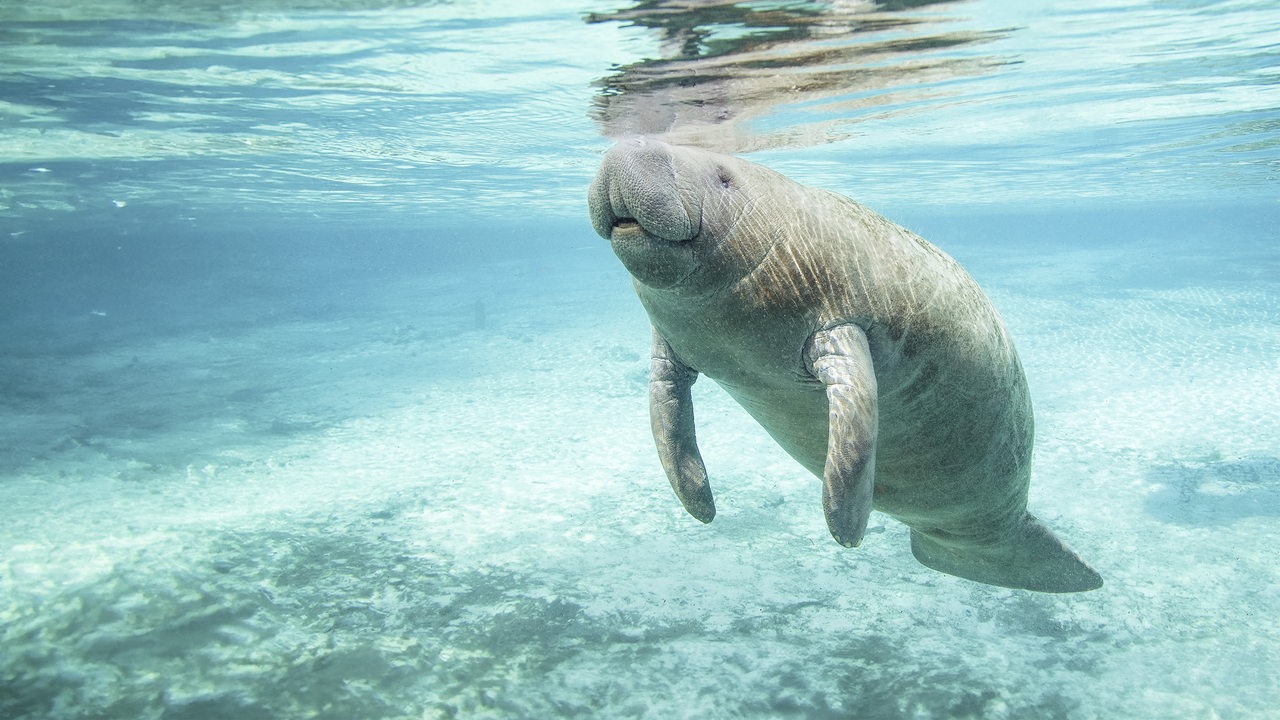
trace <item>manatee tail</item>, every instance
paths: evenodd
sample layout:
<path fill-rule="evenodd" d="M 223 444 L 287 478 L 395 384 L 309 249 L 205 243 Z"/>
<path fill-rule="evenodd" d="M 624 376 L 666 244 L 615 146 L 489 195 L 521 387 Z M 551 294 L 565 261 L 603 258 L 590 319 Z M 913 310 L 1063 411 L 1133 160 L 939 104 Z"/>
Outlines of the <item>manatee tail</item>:
<path fill-rule="evenodd" d="M 1100 588 L 1103 583 L 1101 576 L 1036 518 L 1027 512 L 1021 523 L 1002 535 L 998 542 L 980 544 L 966 543 L 955 537 L 943 534 L 927 534 L 915 529 L 911 531 L 912 551 L 917 560 L 927 567 L 959 577 L 991 585 L 1051 593 L 1081 592 Z"/>

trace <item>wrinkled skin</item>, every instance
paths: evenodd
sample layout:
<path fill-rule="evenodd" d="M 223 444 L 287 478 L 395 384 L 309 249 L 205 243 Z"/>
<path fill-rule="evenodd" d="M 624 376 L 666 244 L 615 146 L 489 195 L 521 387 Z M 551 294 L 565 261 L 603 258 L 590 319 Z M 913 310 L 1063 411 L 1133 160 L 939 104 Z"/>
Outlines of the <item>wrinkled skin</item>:
<path fill-rule="evenodd" d="M 1026 510 L 1034 420 L 1023 370 L 1000 316 L 972 278 L 955 261 L 926 241 L 842 196 L 795 183 L 764 167 L 736 158 L 634 137 L 609 150 L 589 191 L 590 219 L 629 271 L 655 331 L 650 386 L 651 420 L 660 458 L 675 492 L 690 513 L 705 523 L 715 516 L 714 500 L 695 437 L 690 387 L 700 374 L 716 380 L 795 460 L 823 480 L 823 508 L 832 536 L 845 547 L 861 543 L 872 507 L 910 525 L 914 555 L 928 567 L 979 582 L 1049 592 L 1083 591 L 1101 586 L 1099 576 Z"/>

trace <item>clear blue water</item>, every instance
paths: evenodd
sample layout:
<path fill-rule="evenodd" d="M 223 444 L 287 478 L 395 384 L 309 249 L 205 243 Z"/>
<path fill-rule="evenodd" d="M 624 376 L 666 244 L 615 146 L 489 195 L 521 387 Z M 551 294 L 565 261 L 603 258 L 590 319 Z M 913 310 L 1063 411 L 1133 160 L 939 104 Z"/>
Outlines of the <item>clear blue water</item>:
<path fill-rule="evenodd" d="M 0 717 L 664 718 L 1263 718 L 1280 706 L 1280 525 L 1280 9 L 1260 0 L 889 4 L 763 3 L 645 15 L 629 4 L 565 2 L 109 2 L 0 4 Z M 928 571 L 910 558 L 905 527 L 877 514 L 863 547 L 846 551 L 828 539 L 817 485 L 710 382 L 696 386 L 700 438 L 721 506 L 716 523 L 700 526 L 672 498 L 650 443 L 645 396 L 649 328 L 621 267 L 587 222 L 584 192 L 611 134 L 639 129 L 742 153 L 804 182 L 845 193 L 929 238 L 968 267 L 1006 317 L 1031 382 L 1038 427 L 1031 505 L 1099 569 L 1108 584 L 1094 593 L 1056 597 L 985 587 Z"/>

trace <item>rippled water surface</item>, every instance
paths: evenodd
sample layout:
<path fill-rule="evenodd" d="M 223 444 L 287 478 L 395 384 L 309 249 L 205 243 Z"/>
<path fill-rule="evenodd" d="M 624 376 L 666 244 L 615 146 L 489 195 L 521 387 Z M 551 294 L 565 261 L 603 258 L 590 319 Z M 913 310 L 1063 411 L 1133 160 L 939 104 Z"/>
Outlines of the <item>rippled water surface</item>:
<path fill-rule="evenodd" d="M 708 59 L 719 74 L 732 75 L 735 49 L 725 38 L 764 36 L 739 56 L 742 63 L 771 59 L 770 75 L 787 77 L 793 56 L 778 28 L 733 26 L 737 14 L 702 10 L 676 31 L 650 27 L 614 6 L 576 3 L 301 3 L 244 2 L 206 7 L 121 2 L 56 8 L 29 3 L 7 5 L 1 28 L 4 214 L 21 230 L 53 211 L 104 212 L 121 203 L 175 213 L 240 211 L 356 215 L 393 210 L 410 214 L 580 214 L 580 194 L 602 142 L 588 113 L 603 91 L 668 57 L 686 58 L 661 67 L 667 76 L 694 77 Z M 817 33 L 818 55 L 805 80 L 826 71 L 840 78 L 827 93 L 777 92 L 740 134 L 800 134 L 816 125 L 837 142 L 770 157 L 790 170 L 883 203 L 998 204 L 1086 198 L 1125 200 L 1274 199 L 1278 84 L 1275 37 L 1280 25 L 1269 2 L 928 3 L 911 10 L 873 14 L 866 31 Z M 690 104 L 679 94 L 643 95 L 649 113 L 664 102 Z M 609 118 L 605 130 L 627 129 L 626 119 Z M 759 88 L 767 80 L 741 72 Z"/>
<path fill-rule="evenodd" d="M 1280 705 L 1280 528 L 1280 9 L 1263 0 L 1022 2 L 536 2 L 42 0 L 0 3 L 0 716 L 18 718 L 1266 718 Z M 839 548 L 823 525 L 819 486 L 710 381 L 695 385 L 699 435 L 721 511 L 706 527 L 684 514 L 657 464 L 647 420 L 648 324 L 623 269 L 586 219 L 586 187 L 612 138 L 634 132 L 741 154 L 801 181 L 847 194 L 928 238 L 966 265 L 1000 310 L 1017 344 L 1035 402 L 1037 435 L 1031 507 L 1096 566 L 1107 584 L 1095 592 L 1060 597 L 987 587 L 932 572 L 913 561 L 905 526 L 877 513 L 861 548 Z"/>

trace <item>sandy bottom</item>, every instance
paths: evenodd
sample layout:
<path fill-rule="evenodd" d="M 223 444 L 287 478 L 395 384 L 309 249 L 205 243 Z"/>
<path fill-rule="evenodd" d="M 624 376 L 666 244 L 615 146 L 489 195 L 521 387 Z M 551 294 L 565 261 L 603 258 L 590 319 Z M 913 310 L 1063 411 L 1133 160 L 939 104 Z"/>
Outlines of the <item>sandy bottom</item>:
<path fill-rule="evenodd" d="M 709 381 L 695 386 L 700 436 L 721 512 L 708 527 L 685 515 L 662 477 L 646 427 L 647 325 L 621 271 L 601 250 L 535 265 L 513 261 L 361 287 L 358 301 L 267 314 L 253 294 L 159 335 L 116 313 L 62 316 L 51 332 L 98 339 L 5 355 L 0 441 L 0 716 L 11 718 L 784 718 L 1257 718 L 1280 706 L 1280 357 L 1280 271 L 1274 258 L 1183 255 L 1171 268 L 1142 243 L 1032 255 L 994 250 L 959 252 L 1005 314 L 1031 379 L 1039 429 L 1031 507 L 1105 575 L 1102 591 L 1055 597 L 982 586 L 929 571 L 911 559 L 905 527 L 878 513 L 861 549 L 840 549 L 823 526 L 818 482 L 793 463 Z"/>

